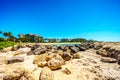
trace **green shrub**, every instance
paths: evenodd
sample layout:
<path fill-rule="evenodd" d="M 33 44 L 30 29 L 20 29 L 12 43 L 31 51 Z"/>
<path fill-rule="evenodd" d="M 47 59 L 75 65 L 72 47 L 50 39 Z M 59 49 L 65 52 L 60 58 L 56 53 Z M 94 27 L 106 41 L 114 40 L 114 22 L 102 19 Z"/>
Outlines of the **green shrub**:
<path fill-rule="evenodd" d="M 5 47 L 7 47 L 15 45 L 17 43 L 10 41 L 3 41 L 5 42 L 0 42 L 0 50 L 4 48 Z"/>

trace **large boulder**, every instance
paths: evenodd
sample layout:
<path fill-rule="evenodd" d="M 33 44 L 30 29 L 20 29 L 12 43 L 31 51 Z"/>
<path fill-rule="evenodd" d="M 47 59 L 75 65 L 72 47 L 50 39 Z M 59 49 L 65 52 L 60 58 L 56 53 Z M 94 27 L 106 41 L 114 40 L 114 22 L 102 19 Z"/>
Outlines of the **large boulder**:
<path fill-rule="evenodd" d="M 9 59 L 8 60 L 8 64 L 19 62 L 23 62 L 24 61 L 24 57 L 20 57 L 14 56 L 16 57 L 13 57 Z"/>
<path fill-rule="evenodd" d="M 61 57 L 62 56 L 64 51 L 62 50 L 58 50 L 57 55 L 58 53 Z"/>
<path fill-rule="evenodd" d="M 3 52 L 7 52 L 12 50 L 12 47 L 6 47 L 8 48 L 3 48 L 2 52 L 3 50 Z"/>
<path fill-rule="evenodd" d="M 19 80 L 22 75 L 24 74 L 25 70 L 20 68 L 16 68 L 14 69 L 10 69 L 10 70 L 5 72 L 3 78 L 3 80 Z"/>
<path fill-rule="evenodd" d="M 72 46 L 74 47 L 70 47 L 72 53 L 76 53 L 80 50 L 78 49 L 80 48 L 76 47 Z"/>
<path fill-rule="evenodd" d="M 45 57 L 46 57 L 46 61 L 48 62 L 50 60 L 57 55 L 55 54 L 57 53 L 54 53 L 48 52 Z"/>
<path fill-rule="evenodd" d="M 117 62 L 117 60 L 115 58 L 103 57 L 101 59 L 102 62 L 113 63 Z"/>
<path fill-rule="evenodd" d="M 33 51 L 41 45 L 35 44 L 34 45 L 30 45 L 27 47 L 30 47 L 32 51 Z"/>
<path fill-rule="evenodd" d="M 45 67 L 46 68 L 43 68 L 40 74 L 39 79 L 40 80 L 54 80 L 54 74 L 53 73 L 49 68 Z"/>
<path fill-rule="evenodd" d="M 36 55 L 34 61 L 33 59 L 33 64 L 37 64 L 38 67 L 42 67 L 46 66 L 47 63 L 46 59 L 46 55 L 44 54 L 40 55 Z"/>
<path fill-rule="evenodd" d="M 87 50 L 88 49 L 96 47 L 95 46 L 93 43 L 89 42 L 84 44 Z"/>
<path fill-rule="evenodd" d="M 80 51 L 85 51 L 87 49 L 85 47 L 81 46 L 79 46 Z"/>
<path fill-rule="evenodd" d="M 79 59 L 83 57 L 82 54 L 78 53 L 74 54 L 73 55 L 73 59 Z"/>
<path fill-rule="evenodd" d="M 117 57 L 117 61 L 119 65 L 120 63 L 120 53 Z"/>
<path fill-rule="evenodd" d="M 63 52 L 62 57 L 65 61 L 69 61 L 72 57 L 70 53 L 67 52 Z"/>
<path fill-rule="evenodd" d="M 102 56 L 106 56 L 104 57 L 108 56 L 107 51 L 100 49 L 102 50 L 97 50 L 96 53 L 97 54 Z"/>
<path fill-rule="evenodd" d="M 21 55 L 22 54 L 26 54 L 31 51 L 31 48 L 26 48 L 28 47 L 24 48 L 21 48 L 17 50 L 14 54 L 14 56 Z"/>
<path fill-rule="evenodd" d="M 4 67 L 5 70 L 7 70 L 3 73 L 2 80 L 36 80 L 32 77 L 34 76 L 31 74 L 32 73 L 26 70 L 20 66 L 14 65 L 9 65 L 8 67 Z"/>
<path fill-rule="evenodd" d="M 34 75 L 33 76 L 32 72 L 30 72 L 26 70 L 25 71 L 23 75 L 22 74 L 19 80 L 35 80 Z"/>
<path fill-rule="evenodd" d="M 54 70 L 60 68 L 61 68 L 61 67 L 64 63 L 64 59 L 63 61 L 62 57 L 58 56 L 60 57 L 51 58 L 53 59 L 49 60 L 47 64 L 50 69 Z"/>
<path fill-rule="evenodd" d="M 96 50 L 98 50 L 102 48 L 104 46 L 102 45 L 98 44 L 100 45 L 95 45 L 94 48 Z"/>
<path fill-rule="evenodd" d="M 115 59 L 117 59 L 118 65 L 120 63 L 120 56 L 119 55 L 120 55 L 120 47 L 116 45 L 114 45 L 112 46 L 112 45 L 110 45 L 110 42 L 109 45 L 105 45 L 102 47 L 102 49 L 96 51 L 96 53 L 102 55 L 102 56 L 111 57 L 111 58 L 116 58 L 114 59 L 115 61 L 110 61 L 111 59 L 107 59 L 106 58 L 105 59 L 104 58 L 102 59 L 103 62 L 110 62 L 111 63 L 111 62 L 116 62 L 116 60 Z"/>
<path fill-rule="evenodd" d="M 37 55 L 39 55 L 45 53 L 46 49 L 44 46 L 41 46 L 39 47 L 34 50 L 34 54 Z"/>
<path fill-rule="evenodd" d="M 21 48 L 16 51 L 22 53 L 27 53 L 31 51 L 31 48 L 25 47 L 26 48 Z"/>
<path fill-rule="evenodd" d="M 18 45 L 14 45 L 11 50 L 13 51 L 17 51 L 20 47 Z"/>
<path fill-rule="evenodd" d="M 38 67 L 43 67 L 47 65 L 47 61 L 40 61 L 37 63 Z"/>
<path fill-rule="evenodd" d="M 58 46 L 58 50 L 67 51 L 69 49 L 68 46 Z"/>
<path fill-rule="evenodd" d="M 58 51 L 58 46 L 53 45 L 51 49 L 52 54 L 53 53 L 57 53 Z"/>
<path fill-rule="evenodd" d="M 48 49 L 44 46 L 42 46 L 34 45 L 32 49 L 31 47 L 31 51 L 26 54 L 30 55 L 32 54 L 39 55 L 45 53 L 47 50 Z"/>
<path fill-rule="evenodd" d="M 78 47 L 80 51 L 85 51 L 86 50 L 85 46 L 77 45 L 76 43 L 75 47 Z"/>
<path fill-rule="evenodd" d="M 58 49 L 63 50 L 65 49 L 65 46 L 58 46 Z"/>
<path fill-rule="evenodd" d="M 118 58 L 116 57 L 120 54 L 120 50 L 112 49 L 110 49 L 107 54 L 108 56 L 114 58 Z"/>
<path fill-rule="evenodd" d="M 79 46 L 86 48 L 84 49 L 89 49 L 90 44 L 86 43 L 82 44 Z"/>
<path fill-rule="evenodd" d="M 26 44 L 26 47 L 32 48 L 33 45 L 29 44 Z"/>
<path fill-rule="evenodd" d="M 109 48 L 111 47 L 105 46 L 101 49 L 108 51 L 112 48 Z"/>
<path fill-rule="evenodd" d="M 95 44 L 91 44 L 90 43 L 89 48 L 93 49 L 95 46 Z"/>

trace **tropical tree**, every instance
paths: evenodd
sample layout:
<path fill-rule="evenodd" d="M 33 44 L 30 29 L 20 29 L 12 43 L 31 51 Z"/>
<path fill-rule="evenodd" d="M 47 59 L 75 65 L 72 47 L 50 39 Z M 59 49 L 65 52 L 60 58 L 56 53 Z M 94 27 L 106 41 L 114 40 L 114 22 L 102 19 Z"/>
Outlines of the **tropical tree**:
<path fill-rule="evenodd" d="M 59 41 L 61 42 L 69 42 L 69 40 L 70 39 L 64 38 Z"/>
<path fill-rule="evenodd" d="M 8 37 L 9 37 L 13 34 L 11 32 L 8 32 Z"/>
<path fill-rule="evenodd" d="M 11 32 L 4 32 L 3 35 L 4 35 L 6 40 L 7 40 L 7 36 L 9 39 L 12 34 Z"/>
<path fill-rule="evenodd" d="M 12 35 L 10 35 L 9 39 L 10 41 L 14 41 L 15 43 L 16 38 Z"/>
<path fill-rule="evenodd" d="M 0 31 L 0 34 L 2 34 L 2 31 Z"/>
<path fill-rule="evenodd" d="M 5 36 L 5 40 L 7 40 L 6 36 L 7 37 L 8 37 L 8 33 L 6 32 L 4 32 L 3 35 Z"/>
<path fill-rule="evenodd" d="M 86 42 L 87 42 L 87 40 L 83 38 L 75 38 L 70 40 L 72 41 L 70 42 L 83 42 L 81 43 Z"/>
<path fill-rule="evenodd" d="M 29 38 L 25 37 L 21 38 L 20 37 L 20 41 L 24 42 L 28 42 L 29 40 Z"/>
<path fill-rule="evenodd" d="M 50 38 L 52 39 L 49 39 L 49 42 L 53 43 L 58 41 L 54 38 Z"/>
<path fill-rule="evenodd" d="M 0 41 L 4 41 L 4 39 L 2 38 L 0 38 Z"/>

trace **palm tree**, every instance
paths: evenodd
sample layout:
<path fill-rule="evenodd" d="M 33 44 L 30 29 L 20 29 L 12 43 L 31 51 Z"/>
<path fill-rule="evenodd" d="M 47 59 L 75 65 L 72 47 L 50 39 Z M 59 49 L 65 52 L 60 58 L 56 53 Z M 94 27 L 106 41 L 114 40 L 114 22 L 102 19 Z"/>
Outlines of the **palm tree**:
<path fill-rule="evenodd" d="M 9 37 L 13 34 L 10 32 L 4 32 L 3 35 L 6 37 L 4 38 Z"/>
<path fill-rule="evenodd" d="M 6 41 L 8 36 L 10 39 L 11 33 L 12 32 L 4 32 L 3 34 L 5 37 L 5 39 Z"/>
<path fill-rule="evenodd" d="M 9 39 L 10 41 L 14 41 L 14 43 L 16 38 L 12 35 L 10 35 Z"/>
<path fill-rule="evenodd" d="M 5 37 L 5 41 L 6 39 L 6 38 L 8 35 L 7 31 L 6 33 L 5 31 L 3 34 Z"/>
<path fill-rule="evenodd" d="M 9 39 L 12 34 L 11 32 L 7 32 Z"/>

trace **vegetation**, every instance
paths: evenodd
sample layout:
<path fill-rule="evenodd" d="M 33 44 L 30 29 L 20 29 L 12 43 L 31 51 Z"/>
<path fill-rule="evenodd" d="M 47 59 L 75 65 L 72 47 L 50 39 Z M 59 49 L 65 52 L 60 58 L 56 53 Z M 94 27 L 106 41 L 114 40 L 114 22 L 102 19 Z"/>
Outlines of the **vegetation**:
<path fill-rule="evenodd" d="M 79 42 L 84 43 L 82 42 L 87 42 L 87 40 L 83 38 L 76 38 L 74 39 L 73 39 L 69 42 Z"/>
<path fill-rule="evenodd" d="M 44 38 L 38 35 L 32 34 L 20 34 L 19 33 L 18 38 L 14 36 L 11 32 L 4 32 L 0 31 L 0 49 L 2 49 L 4 47 L 13 46 L 14 45 L 18 42 L 46 42 L 44 43 L 48 42 L 51 43 L 56 43 L 56 42 L 60 43 L 63 42 L 61 43 L 66 42 L 82 42 L 80 43 L 89 42 L 94 42 L 94 40 L 89 40 L 82 38 L 76 38 L 72 39 L 64 38 L 60 39 L 52 38 Z M 2 37 L 3 34 L 4 37 Z"/>
<path fill-rule="evenodd" d="M 7 47 L 15 45 L 17 43 L 10 41 L 6 41 L 8 42 L 3 41 L 1 42 L 0 43 L 0 50 L 4 48 L 5 47 Z"/>
<path fill-rule="evenodd" d="M 48 42 L 53 43 L 58 41 L 54 38 L 50 38 L 52 39 L 48 39 Z"/>
<path fill-rule="evenodd" d="M 63 38 L 59 41 L 62 42 L 69 42 L 72 41 L 66 38 Z"/>

